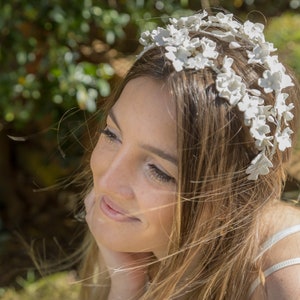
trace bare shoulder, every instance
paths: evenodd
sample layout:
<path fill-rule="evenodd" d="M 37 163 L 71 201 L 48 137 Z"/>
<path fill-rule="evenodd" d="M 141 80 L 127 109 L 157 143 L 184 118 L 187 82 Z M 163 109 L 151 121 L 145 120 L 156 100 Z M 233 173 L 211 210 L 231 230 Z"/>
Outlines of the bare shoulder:
<path fill-rule="evenodd" d="M 268 296 L 268 299 L 279 300 L 300 300 L 300 261 L 298 264 L 289 266 L 281 269 L 273 273 L 267 278 L 266 283 L 266 288 Z"/>
<path fill-rule="evenodd" d="M 261 225 L 263 227 L 264 235 L 263 239 L 267 239 L 277 233 L 287 228 L 291 227 L 295 225 L 300 225 L 300 206 L 293 205 L 282 201 L 276 201 L 268 206 L 262 214 L 260 219 L 262 220 Z"/>
<path fill-rule="evenodd" d="M 290 267 L 284 268 L 278 271 L 273 273 L 268 277 L 266 279 L 264 285 L 259 285 L 255 290 L 251 296 L 250 300 L 300 300 L 300 264 L 298 265 L 294 265 Z"/>
<path fill-rule="evenodd" d="M 264 242 L 279 235 L 281 238 L 276 241 L 272 246 L 264 255 L 264 268 L 266 269 L 273 265 L 286 260 L 296 257 L 300 257 L 300 207 L 293 206 L 280 202 L 270 209 L 270 214 L 266 217 L 265 226 L 267 229 L 267 234 L 265 235 Z M 285 235 L 280 233 L 285 232 Z"/>
<path fill-rule="evenodd" d="M 267 293 L 267 299 L 293 300 L 300 299 L 300 208 L 282 203 L 276 203 L 266 218 L 267 233 L 266 238 L 269 239 L 277 235 L 283 237 L 276 242 L 263 256 L 263 268 L 266 276 L 265 281 L 265 290 Z M 283 232 L 288 232 L 288 234 L 280 234 Z M 293 230 L 288 230 L 292 228 Z"/>

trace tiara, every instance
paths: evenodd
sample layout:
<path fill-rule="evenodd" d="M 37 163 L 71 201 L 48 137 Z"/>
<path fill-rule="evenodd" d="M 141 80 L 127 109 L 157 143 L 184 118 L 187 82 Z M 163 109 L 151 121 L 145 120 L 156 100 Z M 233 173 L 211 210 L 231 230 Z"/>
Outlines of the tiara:
<path fill-rule="evenodd" d="M 278 55 L 269 55 L 276 50 L 272 43 L 267 42 L 263 33 L 264 25 L 247 21 L 243 25 L 233 18 L 233 14 L 225 14 L 220 12 L 213 16 L 209 15 L 206 11 L 188 17 L 174 18 L 169 18 L 169 24 L 164 28 L 159 27 L 151 31 L 143 32 L 139 41 L 145 47 L 138 57 L 142 56 L 148 50 L 155 47 L 164 47 L 166 58 L 171 61 L 174 68 L 177 72 L 187 69 L 201 70 L 205 68 L 211 68 L 216 74 L 216 88 L 220 97 L 224 98 L 231 106 L 237 106 L 244 116 L 244 124 L 250 128 L 250 135 L 253 137 L 258 154 L 252 160 L 246 171 L 249 180 L 256 180 L 258 176 L 268 174 L 273 166 L 271 160 L 277 149 L 283 151 L 291 146 L 291 136 L 293 132 L 287 123 L 294 117 L 291 111 L 294 107 L 293 103 L 285 104 L 289 94 L 281 92 L 283 89 L 293 85 L 291 77 L 286 74 L 285 68 L 278 60 Z M 216 42 L 208 37 L 216 38 L 228 43 L 231 49 L 242 48 L 241 41 L 248 41 L 250 50 L 246 50 L 248 58 L 248 64 L 260 64 L 265 68 L 262 77 L 258 79 L 258 84 L 266 94 L 274 92 L 275 105 L 264 105 L 264 100 L 261 96 L 261 91 L 256 89 L 248 89 L 242 78 L 236 74 L 232 67 L 234 61 L 231 57 L 225 56 L 222 65 L 218 67 L 216 61 L 219 55 Z M 205 33 L 202 38 L 192 36 L 191 33 Z M 275 125 L 275 133 L 271 135 L 270 124 Z"/>

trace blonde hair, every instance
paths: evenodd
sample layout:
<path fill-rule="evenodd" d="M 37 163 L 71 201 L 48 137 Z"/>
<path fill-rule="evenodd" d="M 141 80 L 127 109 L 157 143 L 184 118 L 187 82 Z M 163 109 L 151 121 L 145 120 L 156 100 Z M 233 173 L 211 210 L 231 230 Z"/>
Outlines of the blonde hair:
<path fill-rule="evenodd" d="M 285 177 L 284 164 L 290 156 L 290 149 L 283 153 L 279 151 L 275 154 L 272 161 L 274 166 L 269 174 L 260 177 L 255 181 L 248 180 L 245 170 L 256 153 L 254 142 L 249 133 L 249 128 L 244 125 L 244 118 L 236 107 L 232 107 L 228 102 L 218 96 L 215 85 L 215 73 L 208 68 L 200 71 L 190 70 L 176 72 L 169 61 L 165 58 L 163 49 L 158 47 L 148 51 L 136 61 L 111 101 L 106 103 L 105 114 L 117 100 L 126 84 L 132 79 L 143 76 L 159 80 L 167 86 L 177 108 L 178 146 L 179 167 L 178 202 L 168 255 L 155 264 L 155 271 L 147 290 L 141 298 L 146 300 L 159 299 L 245 299 L 252 279 L 259 274 L 261 267 L 260 261 L 255 262 L 260 240 L 257 229 L 261 211 L 270 201 L 280 198 Z M 99 250 L 89 232 L 85 244 L 86 257 L 82 265 L 81 276 L 83 280 L 82 299 L 106 299 L 109 289 L 109 276 L 104 266 L 98 265 Z M 233 67 L 237 75 L 242 77 L 248 88 L 254 88 L 263 91 L 256 83 L 264 70 L 260 65 L 254 66 L 247 65 L 246 43 L 243 50 L 229 49 L 228 44 L 216 39 L 221 62 L 225 54 L 234 59 Z M 299 87 L 293 87 L 286 90 L 290 95 L 288 100 L 298 106 Z M 290 128 L 295 131 L 298 110 L 296 106 L 293 112 L 295 116 Z M 274 103 L 274 95 L 265 93 L 265 103 Z"/>

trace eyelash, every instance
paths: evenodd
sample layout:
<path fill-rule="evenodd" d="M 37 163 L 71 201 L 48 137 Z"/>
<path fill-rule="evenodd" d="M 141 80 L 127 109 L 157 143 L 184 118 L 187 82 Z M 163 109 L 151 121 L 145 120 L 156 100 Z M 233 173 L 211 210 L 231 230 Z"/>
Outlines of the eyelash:
<path fill-rule="evenodd" d="M 160 169 L 155 165 L 154 164 L 150 164 L 148 165 L 149 169 L 151 178 L 153 178 L 158 181 L 164 183 L 175 183 L 175 178 L 171 176 L 170 176 Z"/>
<path fill-rule="evenodd" d="M 155 165 L 153 164 L 148 164 L 149 171 L 150 175 L 151 178 L 162 183 L 174 183 L 176 182 L 175 178 L 167 174 Z M 105 129 L 101 130 L 101 132 L 110 142 L 114 142 L 118 141 L 118 139 L 117 135 L 112 132 L 111 130 L 106 127 Z"/>
<path fill-rule="evenodd" d="M 100 131 L 102 132 L 100 133 L 104 134 L 105 138 L 107 138 L 110 142 L 114 142 L 118 140 L 117 136 L 112 131 L 107 128 L 106 128 Z"/>

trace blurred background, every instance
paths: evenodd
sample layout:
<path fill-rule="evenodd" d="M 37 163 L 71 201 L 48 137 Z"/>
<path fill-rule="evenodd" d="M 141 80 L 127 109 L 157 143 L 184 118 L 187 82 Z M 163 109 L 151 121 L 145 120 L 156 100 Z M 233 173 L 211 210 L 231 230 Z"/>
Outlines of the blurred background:
<path fill-rule="evenodd" d="M 110 95 L 112 89 L 129 68 L 139 49 L 138 39 L 140 32 L 166 22 L 168 17 L 185 15 L 202 8 L 221 7 L 234 13 L 242 20 L 246 18 L 265 24 L 267 39 L 273 42 L 278 49 L 282 60 L 294 69 L 300 80 L 300 0 L 243 0 L 161 1 L 131 0 L 127 1 L 67 0 L 0 0 L 0 298 L 7 299 L 76 299 L 77 284 L 70 286 L 77 264 L 76 260 L 62 268 L 56 263 L 71 255 L 81 242 L 84 225 L 79 222 L 74 207 L 80 200 L 82 187 L 74 182 L 77 175 L 88 162 L 88 155 L 91 149 L 90 133 L 86 125 L 96 108 L 97 101 Z M 285 200 L 299 202 L 300 178 L 300 149 L 298 145 L 288 170 L 290 176 L 283 196 Z M 49 262 L 50 275 L 37 270 L 33 260 Z"/>

